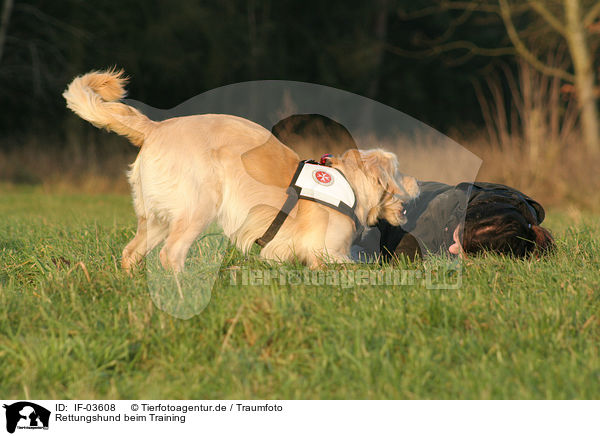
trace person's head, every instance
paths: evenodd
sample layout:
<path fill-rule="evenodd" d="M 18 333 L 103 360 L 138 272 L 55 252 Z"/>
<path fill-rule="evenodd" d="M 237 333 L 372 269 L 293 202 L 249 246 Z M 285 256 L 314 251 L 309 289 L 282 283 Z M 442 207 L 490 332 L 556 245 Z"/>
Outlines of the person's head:
<path fill-rule="evenodd" d="M 531 216 L 526 216 L 511 204 L 499 202 L 480 202 L 468 205 L 464 223 L 456 228 L 454 235 L 455 244 L 449 247 L 449 251 L 454 254 L 458 254 L 462 251 L 475 254 L 480 252 L 487 251 L 518 257 L 524 257 L 530 254 L 544 253 L 552 249 L 554 245 L 554 241 L 549 231 L 537 225 L 537 221 Z M 462 244 L 457 243 L 462 232 Z"/>

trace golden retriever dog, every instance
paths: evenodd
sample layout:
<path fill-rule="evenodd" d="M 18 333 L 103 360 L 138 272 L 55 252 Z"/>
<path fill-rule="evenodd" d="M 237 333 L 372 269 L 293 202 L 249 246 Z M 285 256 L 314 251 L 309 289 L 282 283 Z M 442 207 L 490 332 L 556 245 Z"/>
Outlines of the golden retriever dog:
<path fill-rule="evenodd" d="M 63 94 L 69 108 L 82 118 L 97 126 L 127 137 L 140 151 L 128 174 L 138 223 L 136 235 L 123 251 L 122 266 L 128 271 L 157 245 L 166 241 L 159 254 L 162 265 L 177 272 L 183 269 L 187 254 L 193 242 L 210 223 L 216 220 L 227 237 L 245 252 L 263 235 L 287 198 L 286 190 L 299 163 L 298 155 L 280 142 L 267 130 L 254 122 L 235 116 L 219 114 L 206 114 L 173 118 L 160 122 L 153 121 L 136 109 L 119 101 L 125 96 L 125 79 L 122 71 L 109 70 L 93 72 L 75 78 Z M 296 259 L 313 268 L 321 266 L 325 261 L 352 262 L 348 257 L 356 226 L 348 216 L 317 202 L 300 199 L 273 239 L 262 248 L 261 256 L 266 259 L 280 261 Z M 398 226 L 404 222 L 403 201 L 417 196 L 418 190 L 415 179 L 405 177 L 405 188 L 397 183 L 397 160 L 394 154 L 379 150 L 360 151 L 352 149 L 340 157 L 331 159 L 331 166 L 342 171 L 356 194 L 355 212 L 362 225 L 372 225 L 381 217 Z"/>

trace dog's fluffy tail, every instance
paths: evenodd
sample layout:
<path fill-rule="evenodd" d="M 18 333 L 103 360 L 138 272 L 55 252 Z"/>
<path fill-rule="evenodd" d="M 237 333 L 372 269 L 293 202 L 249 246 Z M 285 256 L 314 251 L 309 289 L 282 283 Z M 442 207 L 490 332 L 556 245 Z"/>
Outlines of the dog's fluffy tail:
<path fill-rule="evenodd" d="M 94 71 L 75 78 L 63 94 L 69 108 L 82 118 L 88 121 L 97 127 L 106 129 L 127 137 L 134 145 L 141 146 L 148 135 L 155 127 L 156 123 L 152 121 L 136 109 L 117 100 L 125 98 L 126 92 L 124 87 L 127 81 L 122 70 L 111 69 L 104 71 Z"/>

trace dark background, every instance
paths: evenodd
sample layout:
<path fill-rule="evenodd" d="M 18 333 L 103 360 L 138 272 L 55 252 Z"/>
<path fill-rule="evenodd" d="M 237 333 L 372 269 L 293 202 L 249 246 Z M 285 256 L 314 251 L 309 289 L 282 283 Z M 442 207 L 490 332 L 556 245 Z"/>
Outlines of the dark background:
<path fill-rule="evenodd" d="M 296 80 L 327 85 L 370 97 L 404 112 L 444 132 L 460 131 L 465 134 L 482 126 L 481 110 L 474 90 L 474 83 L 485 81 L 486 76 L 501 64 L 514 68 L 515 56 L 474 56 L 463 50 L 444 51 L 433 55 L 428 51 L 435 39 L 448 32 L 453 19 L 461 15 L 461 11 L 441 11 L 419 18 L 406 19 L 405 14 L 436 3 L 425 1 L 385 1 L 366 2 L 356 0 L 314 1 L 194 1 L 126 0 L 122 1 L 33 0 L 15 2 L 10 19 L 4 51 L 0 64 L 0 99 L 2 106 L 0 138 L 13 138 L 0 142 L 3 149 L 17 145 L 24 134 L 46 134 L 57 138 L 48 146 L 59 147 L 69 119 L 74 117 L 66 108 L 61 93 L 74 76 L 96 69 L 117 66 L 124 69 L 130 77 L 129 97 L 159 108 L 170 108 L 202 92 L 227 84 L 258 79 Z M 490 19 L 489 14 L 475 12 L 452 31 L 452 38 L 468 40 L 485 47 L 499 47 L 507 45 L 505 28 L 499 19 Z"/>

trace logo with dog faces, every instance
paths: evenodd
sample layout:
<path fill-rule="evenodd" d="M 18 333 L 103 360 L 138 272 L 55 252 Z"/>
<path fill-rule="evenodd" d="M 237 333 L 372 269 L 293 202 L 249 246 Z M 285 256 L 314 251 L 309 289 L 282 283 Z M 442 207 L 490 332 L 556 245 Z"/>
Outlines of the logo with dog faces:
<path fill-rule="evenodd" d="M 7 432 L 12 434 L 17 430 L 37 430 L 42 429 L 47 430 L 49 426 L 50 415 L 50 411 L 43 407 L 31 402 L 22 401 L 8 405 L 4 405 L 6 417 L 6 428 Z"/>
<path fill-rule="evenodd" d="M 334 180 L 333 175 L 324 170 L 314 170 L 312 174 L 313 179 L 319 184 L 325 186 L 329 186 L 333 184 Z"/>

